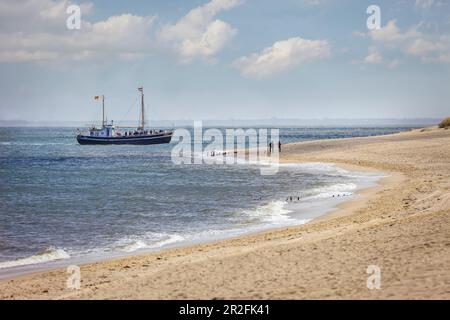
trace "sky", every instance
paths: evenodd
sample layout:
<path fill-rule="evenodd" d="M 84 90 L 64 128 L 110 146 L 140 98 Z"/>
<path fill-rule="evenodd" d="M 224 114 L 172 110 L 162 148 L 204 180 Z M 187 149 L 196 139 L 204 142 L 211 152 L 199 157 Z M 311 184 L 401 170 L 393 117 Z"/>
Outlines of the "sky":
<path fill-rule="evenodd" d="M 0 120 L 71 121 L 86 121 L 101 118 L 101 105 L 92 98 L 97 95 L 104 95 L 108 118 L 118 121 L 138 118 L 139 114 L 139 86 L 144 86 L 147 114 L 151 120 L 177 120 L 303 118 L 442 118 L 450 115 L 450 0 L 232 0 L 171 0 L 86 1 L 54 0 L 0 0 Z M 369 30 L 367 9 L 371 4 L 380 7 L 380 29 Z M 73 24 L 71 5 L 79 5 L 81 20 L 79 29 L 68 28 L 66 21 Z"/>

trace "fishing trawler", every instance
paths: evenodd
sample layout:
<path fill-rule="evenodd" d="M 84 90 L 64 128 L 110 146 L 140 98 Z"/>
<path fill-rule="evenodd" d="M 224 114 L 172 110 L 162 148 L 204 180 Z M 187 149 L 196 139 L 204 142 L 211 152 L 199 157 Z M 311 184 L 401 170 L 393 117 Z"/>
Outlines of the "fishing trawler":
<path fill-rule="evenodd" d="M 123 127 L 115 126 L 112 120 L 109 125 L 105 119 L 105 97 L 101 95 L 103 114 L 101 129 L 94 126 L 90 127 L 86 134 L 80 133 L 77 136 L 78 143 L 82 145 L 94 145 L 127 144 L 140 145 L 163 144 L 170 143 L 173 134 L 173 130 L 155 130 L 145 129 L 145 119 L 144 96 L 143 87 L 137 88 L 141 93 L 141 114 L 139 127 Z M 95 96 L 96 100 L 100 99 L 100 96 Z M 129 130 L 120 131 L 120 128 Z"/>

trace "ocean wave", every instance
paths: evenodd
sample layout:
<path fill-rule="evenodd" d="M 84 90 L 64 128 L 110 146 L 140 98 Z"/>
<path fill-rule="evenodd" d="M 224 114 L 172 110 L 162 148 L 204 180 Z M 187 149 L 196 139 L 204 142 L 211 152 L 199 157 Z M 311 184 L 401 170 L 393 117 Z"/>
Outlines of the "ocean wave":
<path fill-rule="evenodd" d="M 357 185 L 354 183 L 338 183 L 330 185 L 316 188 L 312 189 L 309 193 L 310 195 L 302 199 L 304 200 L 319 199 L 330 198 L 338 196 L 347 196 L 352 195 L 355 190 L 357 189 Z"/>
<path fill-rule="evenodd" d="M 149 249 L 158 248 L 174 243 L 183 241 L 185 239 L 183 236 L 176 234 L 149 233 L 143 236 L 142 238 L 130 237 L 123 238 L 116 242 L 114 249 L 125 252 L 133 252 L 142 249 Z"/>
<path fill-rule="evenodd" d="M 70 256 L 67 252 L 62 249 L 54 248 L 50 248 L 44 252 L 28 257 L 10 261 L 0 262 L 0 269 L 15 267 L 36 264 L 43 263 L 57 260 L 66 259 L 70 258 Z"/>
<path fill-rule="evenodd" d="M 344 175 L 350 174 L 350 172 L 337 166 L 337 165 L 330 163 L 315 162 L 295 163 L 279 163 L 277 158 L 263 157 L 255 160 L 247 159 L 245 157 L 237 155 L 232 152 L 227 152 L 217 151 L 215 156 L 202 152 L 198 153 L 193 153 L 191 157 L 198 159 L 203 159 L 211 164 L 215 160 L 219 163 L 243 165 L 256 166 L 272 166 L 281 168 L 292 169 L 314 173 L 327 173 Z"/>
<path fill-rule="evenodd" d="M 136 251 L 140 249 L 147 248 L 148 246 L 144 241 L 138 240 L 137 241 L 133 241 L 128 244 L 124 245 L 120 245 L 116 247 L 118 250 L 126 252 L 132 252 Z"/>
<path fill-rule="evenodd" d="M 292 168 L 299 169 L 303 171 L 311 172 L 328 173 L 332 173 L 347 174 L 350 172 L 346 170 L 341 168 L 334 164 L 329 163 L 315 162 L 306 162 L 304 163 L 280 163 L 279 166 L 283 168 Z"/>
<path fill-rule="evenodd" d="M 286 202 L 282 201 L 271 201 L 270 203 L 260 206 L 253 210 L 245 210 L 244 212 L 247 216 L 261 220 L 263 222 L 274 224 L 281 224 L 286 223 L 292 221 L 296 221 L 291 217 L 289 215 L 292 211 L 285 208 Z"/>
<path fill-rule="evenodd" d="M 36 143 L 30 142 L 0 142 L 0 145 L 5 145 L 24 146 L 37 146 L 56 145 L 73 145 L 73 143 L 55 142 L 34 142 Z"/>

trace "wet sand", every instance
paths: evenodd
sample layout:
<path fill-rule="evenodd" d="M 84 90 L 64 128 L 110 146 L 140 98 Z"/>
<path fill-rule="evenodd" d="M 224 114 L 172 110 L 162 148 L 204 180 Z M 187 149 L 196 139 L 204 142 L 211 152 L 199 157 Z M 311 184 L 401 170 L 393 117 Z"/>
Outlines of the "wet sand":
<path fill-rule="evenodd" d="M 304 225 L 280 229 L 227 240 L 89 264 L 81 266 L 81 287 L 78 291 L 65 288 L 68 275 L 65 270 L 48 271 L 0 281 L 0 299 L 314 299 L 450 299 L 450 130 L 428 128 L 386 136 L 303 142 L 284 146 L 281 160 L 287 162 L 321 162 L 334 163 L 345 168 L 374 169 L 390 173 L 389 177 L 383 178 L 377 187 L 364 190 L 353 200 L 343 203 L 334 212 Z M 369 265 L 377 265 L 381 271 L 381 289 L 369 290 L 366 285 L 368 276 L 366 270 Z"/>

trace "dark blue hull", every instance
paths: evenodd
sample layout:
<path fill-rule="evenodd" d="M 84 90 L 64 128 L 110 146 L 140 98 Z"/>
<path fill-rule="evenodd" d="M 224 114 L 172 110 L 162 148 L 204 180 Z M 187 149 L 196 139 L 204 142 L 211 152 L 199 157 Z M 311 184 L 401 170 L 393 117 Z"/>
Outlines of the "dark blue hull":
<path fill-rule="evenodd" d="M 146 135 L 129 136 L 111 137 L 98 137 L 79 135 L 77 136 L 77 140 L 79 144 L 84 145 L 142 145 L 163 144 L 170 143 L 172 137 L 172 133 L 169 134 L 165 133 L 164 134 Z"/>

